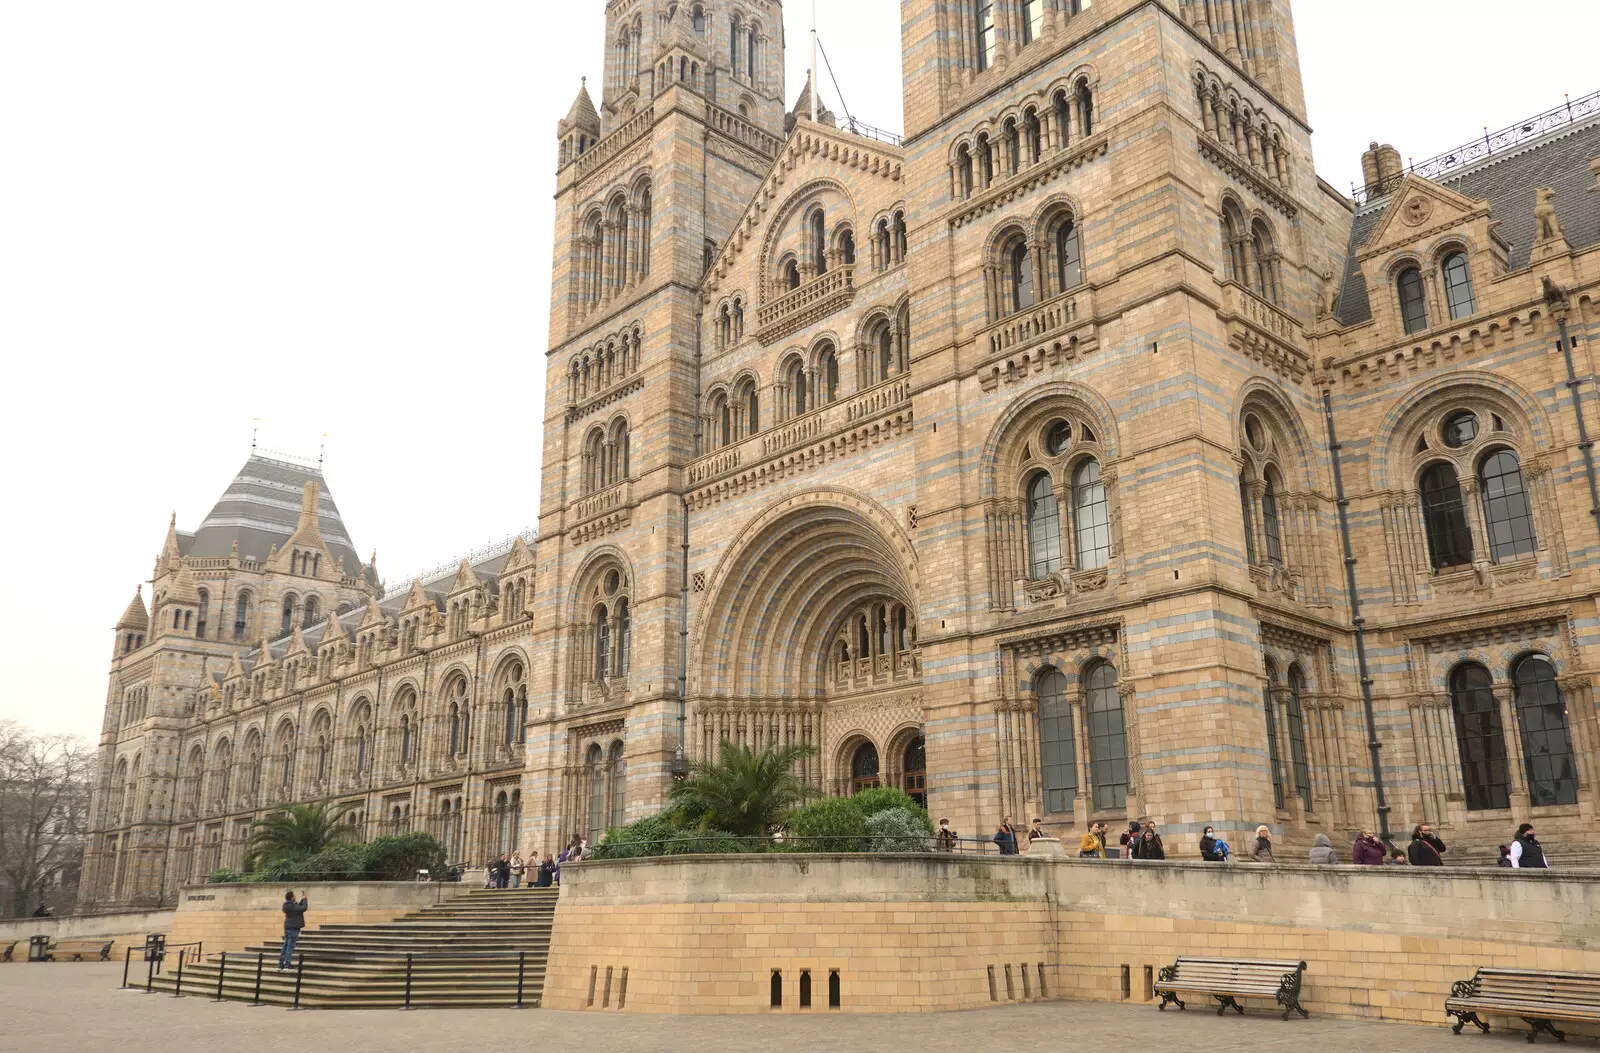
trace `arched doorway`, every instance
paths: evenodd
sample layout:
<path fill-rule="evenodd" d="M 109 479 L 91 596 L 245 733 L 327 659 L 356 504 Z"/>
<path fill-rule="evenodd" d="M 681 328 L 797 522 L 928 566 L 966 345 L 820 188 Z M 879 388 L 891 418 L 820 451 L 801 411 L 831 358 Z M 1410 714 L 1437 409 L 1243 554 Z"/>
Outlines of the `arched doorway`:
<path fill-rule="evenodd" d="M 852 754 L 850 767 L 851 775 L 850 788 L 852 793 L 881 786 L 879 753 L 876 746 L 870 741 L 858 745 Z"/>

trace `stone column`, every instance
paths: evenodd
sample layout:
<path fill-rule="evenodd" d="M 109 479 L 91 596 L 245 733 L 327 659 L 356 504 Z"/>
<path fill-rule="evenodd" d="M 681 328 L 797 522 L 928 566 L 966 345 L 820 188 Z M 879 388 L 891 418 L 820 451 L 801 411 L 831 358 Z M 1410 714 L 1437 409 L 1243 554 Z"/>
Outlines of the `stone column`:
<path fill-rule="evenodd" d="M 1505 745 L 1512 810 L 1519 815 L 1526 814 L 1530 801 L 1530 796 L 1519 721 L 1517 716 L 1513 688 L 1508 684 L 1498 684 L 1493 689 L 1493 697 L 1499 709 Z"/>

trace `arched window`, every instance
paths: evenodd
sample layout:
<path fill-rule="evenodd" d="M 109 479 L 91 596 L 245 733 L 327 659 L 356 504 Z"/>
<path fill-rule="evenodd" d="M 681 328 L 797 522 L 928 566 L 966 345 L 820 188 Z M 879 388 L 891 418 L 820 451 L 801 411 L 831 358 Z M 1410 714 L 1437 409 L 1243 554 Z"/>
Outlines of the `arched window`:
<path fill-rule="evenodd" d="M 282 634 L 292 633 L 294 626 L 294 617 L 296 601 L 293 594 L 285 595 L 282 606 L 280 630 Z"/>
<path fill-rule="evenodd" d="M 726 394 L 720 391 L 711 398 L 710 411 L 713 447 L 720 448 L 729 445 L 733 440 L 733 422 L 732 413 Z"/>
<path fill-rule="evenodd" d="M 758 389 L 754 381 L 748 379 L 740 385 L 738 400 L 739 409 L 743 417 L 744 436 L 754 435 L 760 431 L 759 396 Z"/>
<path fill-rule="evenodd" d="M 875 371 L 874 380 L 879 382 L 887 380 L 891 374 L 895 358 L 894 337 L 893 327 L 886 322 L 878 332 L 877 341 Z"/>
<path fill-rule="evenodd" d="M 609 752 L 611 789 L 610 798 L 610 825 L 615 828 L 624 825 L 626 805 L 626 775 L 623 743 L 619 740 L 612 743 Z"/>
<path fill-rule="evenodd" d="M 1276 704 L 1273 691 L 1277 688 L 1278 676 L 1275 664 L 1269 659 L 1265 662 L 1266 676 L 1266 686 L 1264 690 L 1265 729 L 1267 740 L 1267 750 L 1275 808 L 1283 809 L 1286 801 L 1281 751 L 1277 731 Z"/>
<path fill-rule="evenodd" d="M 853 266 L 855 262 L 855 246 L 853 232 L 846 230 L 840 238 L 840 252 L 842 265 Z"/>
<path fill-rule="evenodd" d="M 1086 79 L 1080 79 L 1077 86 L 1078 107 L 1081 121 L 1083 136 L 1089 136 L 1093 134 L 1095 120 L 1093 94 L 1091 89 Z"/>
<path fill-rule="evenodd" d="M 1021 311 L 1033 306 L 1035 302 L 1032 253 L 1026 241 L 1019 240 L 1010 250 L 1008 255 L 1009 273 L 1009 305 L 1012 311 Z"/>
<path fill-rule="evenodd" d="M 1076 570 L 1092 570 L 1107 566 L 1111 549 L 1107 495 L 1098 462 L 1091 458 L 1081 463 L 1074 472 L 1073 487 L 1074 528 L 1076 544 Z"/>
<path fill-rule="evenodd" d="M 519 722 L 519 709 L 517 695 L 513 688 L 509 687 L 503 692 L 502 702 L 504 714 L 504 744 L 508 746 L 516 744 L 520 739 L 521 726 Z"/>
<path fill-rule="evenodd" d="M 1054 123 L 1061 146 L 1065 147 L 1073 137 L 1070 103 L 1067 94 L 1063 91 L 1057 91 L 1052 99 L 1052 107 Z"/>
<path fill-rule="evenodd" d="M 1258 219 L 1251 226 L 1251 241 L 1255 267 L 1253 277 L 1254 289 L 1257 294 L 1275 305 L 1279 299 L 1276 274 L 1277 268 L 1276 250 L 1270 230 L 1264 222 Z"/>
<path fill-rule="evenodd" d="M 1293 783 L 1306 811 L 1313 811 L 1313 799 L 1305 733 L 1305 724 L 1302 700 L 1305 684 L 1303 672 L 1298 665 L 1291 665 L 1288 674 L 1289 689 L 1286 710 L 1286 728 L 1289 738 Z"/>
<path fill-rule="evenodd" d="M 1025 144 L 1024 154 L 1029 164 L 1036 164 L 1042 159 L 1042 126 L 1036 110 L 1031 108 L 1025 112 L 1023 124 L 1023 132 Z"/>
<path fill-rule="evenodd" d="M 1062 568 L 1059 509 L 1051 478 L 1047 472 L 1040 471 L 1030 481 L 1027 489 L 1030 578 L 1039 581 Z"/>
<path fill-rule="evenodd" d="M 1473 546 L 1460 487 L 1454 468 L 1447 463 L 1439 462 L 1428 467 L 1421 476 L 1420 485 L 1422 509 L 1431 562 L 1435 571 L 1471 564 L 1473 556 Z"/>
<path fill-rule="evenodd" d="M 320 600 L 314 595 L 306 598 L 303 608 L 302 627 L 309 628 L 321 620 Z"/>
<path fill-rule="evenodd" d="M 729 49 L 729 59 L 730 69 L 736 72 L 740 69 L 739 52 L 741 34 L 739 18 L 735 17 L 730 20 Z"/>
<path fill-rule="evenodd" d="M 1538 547 L 1530 501 L 1516 454 L 1509 449 L 1501 449 L 1488 454 L 1480 464 L 1479 473 L 1491 559 L 1497 563 L 1533 554 Z"/>
<path fill-rule="evenodd" d="M 625 598 L 617 600 L 617 630 L 618 638 L 616 652 L 616 676 L 628 676 L 631 653 L 631 614 L 629 601 Z"/>
<path fill-rule="evenodd" d="M 970 198 L 974 188 L 974 172 L 972 154 L 967 145 L 963 144 L 957 151 L 957 160 L 958 194 L 964 200 Z"/>
<path fill-rule="evenodd" d="M 587 812 L 587 825 L 588 839 L 592 845 L 597 843 L 604 832 L 607 815 L 607 790 L 605 778 L 604 755 L 599 744 L 592 744 L 587 751 L 586 765 L 589 784 L 589 796 Z"/>
<path fill-rule="evenodd" d="M 1043 31 L 1044 7 L 1043 0 L 1022 0 L 1021 6 L 1023 42 L 1026 45 L 1040 38 Z"/>
<path fill-rule="evenodd" d="M 791 360 L 786 372 L 790 390 L 792 414 L 797 416 L 806 412 L 808 407 L 807 388 L 807 378 L 803 363 L 798 358 Z"/>
<path fill-rule="evenodd" d="M 595 679 L 603 682 L 610 674 L 610 658 L 611 632 L 608 608 L 603 604 L 596 607 L 594 614 L 594 629 Z"/>
<path fill-rule="evenodd" d="M 1077 226 L 1070 217 L 1061 222 L 1056 231 L 1055 246 L 1059 291 L 1063 292 L 1075 288 L 1083 283 L 1081 244 Z"/>
<path fill-rule="evenodd" d="M 412 759 L 413 723 L 409 714 L 403 714 L 400 723 L 400 762 L 402 766 L 408 765 Z"/>
<path fill-rule="evenodd" d="M 980 72 L 988 69 L 992 64 L 996 56 L 997 43 L 993 0 L 974 0 L 975 12 L 975 47 L 977 67 Z"/>
<path fill-rule="evenodd" d="M 1277 503 L 1277 474 L 1269 469 L 1264 474 L 1264 478 L 1261 502 L 1262 525 L 1268 561 L 1273 565 L 1281 567 L 1283 562 L 1280 521 Z"/>
<path fill-rule="evenodd" d="M 1014 175 L 1020 168 L 1021 155 L 1020 138 L 1015 121 L 1007 118 L 1001 133 L 1005 151 L 1007 172 Z"/>
<path fill-rule="evenodd" d="M 866 789 L 875 788 L 881 785 L 879 756 L 876 746 L 870 742 L 865 742 L 855 748 L 851 758 L 851 789 L 853 793 Z"/>
<path fill-rule="evenodd" d="M 1128 764 L 1125 719 L 1115 670 L 1108 662 L 1098 662 L 1085 675 L 1085 707 L 1087 715 L 1094 807 L 1096 811 L 1122 810 L 1126 804 L 1128 781 Z"/>
<path fill-rule="evenodd" d="M 1471 316 L 1476 310 L 1467 257 L 1463 252 L 1453 252 L 1444 259 L 1442 269 L 1446 302 L 1451 320 L 1458 320 Z"/>
<path fill-rule="evenodd" d="M 209 614 L 210 597 L 208 591 L 203 588 L 198 590 L 199 594 L 198 612 L 196 622 L 196 637 L 202 639 L 206 638 L 207 625 Z"/>
<path fill-rule="evenodd" d="M 1475 663 L 1463 663 L 1450 672 L 1449 685 L 1460 756 L 1466 805 L 1469 810 L 1505 809 L 1510 806 L 1509 770 L 1500 708 L 1493 695 L 1491 678 L 1487 669 Z"/>
<path fill-rule="evenodd" d="M 706 27 L 706 20 L 703 8 L 697 5 L 692 9 L 692 27 L 694 32 L 698 35 L 703 35 Z"/>
<path fill-rule="evenodd" d="M 926 808 L 926 777 L 925 738 L 919 734 L 906 744 L 902 757 L 902 789 L 920 805 Z"/>
<path fill-rule="evenodd" d="M 1034 691 L 1038 707 L 1042 779 L 1045 810 L 1054 813 L 1072 812 L 1077 787 L 1075 732 L 1072 709 L 1067 693 L 1067 677 L 1055 667 L 1047 667 L 1037 674 L 1034 681 Z"/>
<path fill-rule="evenodd" d="M 810 222 L 810 233 L 814 272 L 817 276 L 824 274 L 827 269 L 827 258 L 825 236 L 825 217 L 822 210 L 818 209 L 812 214 Z"/>
<path fill-rule="evenodd" d="M 824 403 L 831 403 L 837 400 L 839 393 L 839 369 L 837 352 L 832 345 L 828 345 L 821 354 L 819 368 L 820 375 L 819 394 Z"/>
<path fill-rule="evenodd" d="M 1402 271 L 1398 276 L 1396 282 L 1404 330 L 1407 335 L 1428 329 L 1428 321 L 1425 289 L 1420 270 L 1413 266 Z"/>
<path fill-rule="evenodd" d="M 449 752 L 452 757 L 458 756 L 463 752 L 464 740 L 464 723 L 462 710 L 459 703 L 452 703 L 449 712 Z"/>
<path fill-rule="evenodd" d="M 1551 664 L 1544 656 L 1532 655 L 1519 660 L 1513 671 L 1517 717 L 1520 729 L 1531 806 L 1577 804 L 1578 781 L 1565 704 Z"/>
<path fill-rule="evenodd" d="M 1253 504 L 1250 492 L 1250 484 L 1245 477 L 1241 476 L 1239 480 L 1239 488 L 1245 539 L 1245 545 L 1248 564 L 1255 565 L 1258 558 L 1254 530 Z"/>
<path fill-rule="evenodd" d="M 799 288 L 801 283 L 801 279 L 799 267 L 796 260 L 790 259 L 786 265 L 785 270 L 785 280 L 787 287 L 791 290 L 795 290 Z"/>

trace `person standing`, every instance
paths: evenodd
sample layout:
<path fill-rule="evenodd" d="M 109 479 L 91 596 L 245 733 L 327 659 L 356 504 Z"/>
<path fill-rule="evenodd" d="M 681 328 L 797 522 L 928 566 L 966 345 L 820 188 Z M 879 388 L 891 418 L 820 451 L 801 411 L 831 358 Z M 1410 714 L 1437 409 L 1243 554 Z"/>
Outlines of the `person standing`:
<path fill-rule="evenodd" d="M 1336 865 L 1338 861 L 1336 852 L 1326 834 L 1320 832 L 1315 835 L 1313 847 L 1309 851 L 1309 863 L 1313 865 Z"/>
<path fill-rule="evenodd" d="M 1146 825 L 1138 842 L 1136 857 L 1142 860 L 1165 860 L 1164 846 L 1153 823 Z"/>
<path fill-rule="evenodd" d="M 935 850 L 941 852 L 953 852 L 956 847 L 958 838 L 956 833 L 950 826 L 949 820 L 942 816 L 939 820 L 939 828 L 935 836 Z"/>
<path fill-rule="evenodd" d="M 525 862 L 519 851 L 515 851 L 512 856 L 510 862 L 510 868 L 511 888 L 519 888 L 522 883 L 526 868 Z"/>
<path fill-rule="evenodd" d="M 1003 820 L 992 839 L 997 844 L 1001 855 L 1018 855 L 1018 843 L 1016 833 L 1012 823 L 1012 818 L 1008 815 Z"/>
<path fill-rule="evenodd" d="M 1372 830 L 1363 828 L 1353 845 L 1352 854 L 1353 864 L 1360 865 L 1381 866 L 1384 862 L 1385 852 L 1383 843 L 1377 839 Z"/>
<path fill-rule="evenodd" d="M 1032 842 L 1047 837 L 1047 833 L 1042 828 L 1042 819 L 1036 817 L 1033 821 L 1027 833 L 1027 839 L 1031 848 Z"/>
<path fill-rule="evenodd" d="M 1510 867 L 1518 869 L 1549 869 L 1549 862 L 1544 852 L 1542 844 L 1538 841 L 1532 823 L 1523 823 L 1518 828 L 1515 836 L 1509 847 Z"/>
<path fill-rule="evenodd" d="M 279 972 L 288 969 L 304 924 L 305 915 L 308 909 L 308 898 L 303 896 L 296 902 L 293 890 L 286 891 L 282 909 L 284 920 L 283 942 L 278 965 Z"/>
<path fill-rule="evenodd" d="M 1199 844 L 1199 848 L 1202 860 L 1206 862 L 1223 862 L 1224 858 L 1218 849 L 1218 841 L 1213 827 L 1206 826 Z"/>
<path fill-rule="evenodd" d="M 1406 851 L 1409 865 L 1416 866 L 1443 867 L 1442 856 L 1447 850 L 1445 844 L 1433 834 L 1431 827 L 1428 823 L 1420 823 L 1414 828 L 1412 840 Z"/>
<path fill-rule="evenodd" d="M 1141 827 L 1137 821 L 1130 821 L 1128 830 L 1120 836 L 1119 841 L 1124 859 L 1132 859 L 1136 857 L 1137 842 L 1141 835 Z"/>
<path fill-rule="evenodd" d="M 1499 868 L 1513 868 L 1513 864 L 1511 858 L 1511 849 L 1509 845 L 1500 845 L 1498 848 L 1498 857 L 1496 865 Z"/>
<path fill-rule="evenodd" d="M 1249 857 L 1256 863 L 1270 864 L 1275 862 L 1269 828 L 1265 824 L 1257 826 L 1255 843 Z"/>
<path fill-rule="evenodd" d="M 551 855 L 547 853 L 537 868 L 536 887 L 545 888 L 552 886 L 556 871 L 556 865 Z"/>
<path fill-rule="evenodd" d="M 1104 823 L 1093 823 L 1080 840 L 1080 858 L 1106 858 L 1105 840 L 1106 832 Z"/>

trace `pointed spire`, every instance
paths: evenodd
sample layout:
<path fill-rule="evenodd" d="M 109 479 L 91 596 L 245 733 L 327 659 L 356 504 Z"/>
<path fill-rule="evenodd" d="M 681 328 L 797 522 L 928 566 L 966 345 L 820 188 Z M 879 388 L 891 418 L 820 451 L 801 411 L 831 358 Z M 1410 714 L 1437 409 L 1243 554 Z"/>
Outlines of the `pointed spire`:
<path fill-rule="evenodd" d="M 192 606 L 199 605 L 200 597 L 195 580 L 188 569 L 180 564 L 172 581 L 167 587 L 166 602 Z"/>
<path fill-rule="evenodd" d="M 241 660 L 240 653 L 236 651 L 233 655 L 226 675 L 226 679 L 243 678 L 246 674 Z"/>
<path fill-rule="evenodd" d="M 791 130 L 798 119 L 810 120 L 811 100 L 813 89 L 812 79 L 808 76 L 805 84 L 791 111 L 786 117 L 785 124 L 786 132 Z M 829 126 L 836 126 L 835 116 L 823 103 L 819 93 L 817 103 L 817 123 Z"/>
<path fill-rule="evenodd" d="M 182 554 L 176 530 L 176 514 L 174 510 L 169 521 L 169 526 L 164 543 L 160 561 L 164 569 L 169 571 L 175 569 L 181 560 Z"/>
<path fill-rule="evenodd" d="M 136 587 L 136 592 L 121 617 L 115 625 L 115 629 L 148 629 L 149 618 L 147 609 L 142 598 L 142 585 Z"/>
<path fill-rule="evenodd" d="M 574 131 L 585 131 L 598 136 L 600 129 L 600 120 L 593 102 L 586 89 L 586 77 L 581 80 L 580 88 L 566 118 L 558 123 L 558 135 L 563 136 Z"/>
<path fill-rule="evenodd" d="M 381 579 L 378 574 L 376 550 L 374 549 L 371 554 L 370 560 L 362 569 L 361 576 L 370 587 L 378 590 L 381 586 Z"/>

